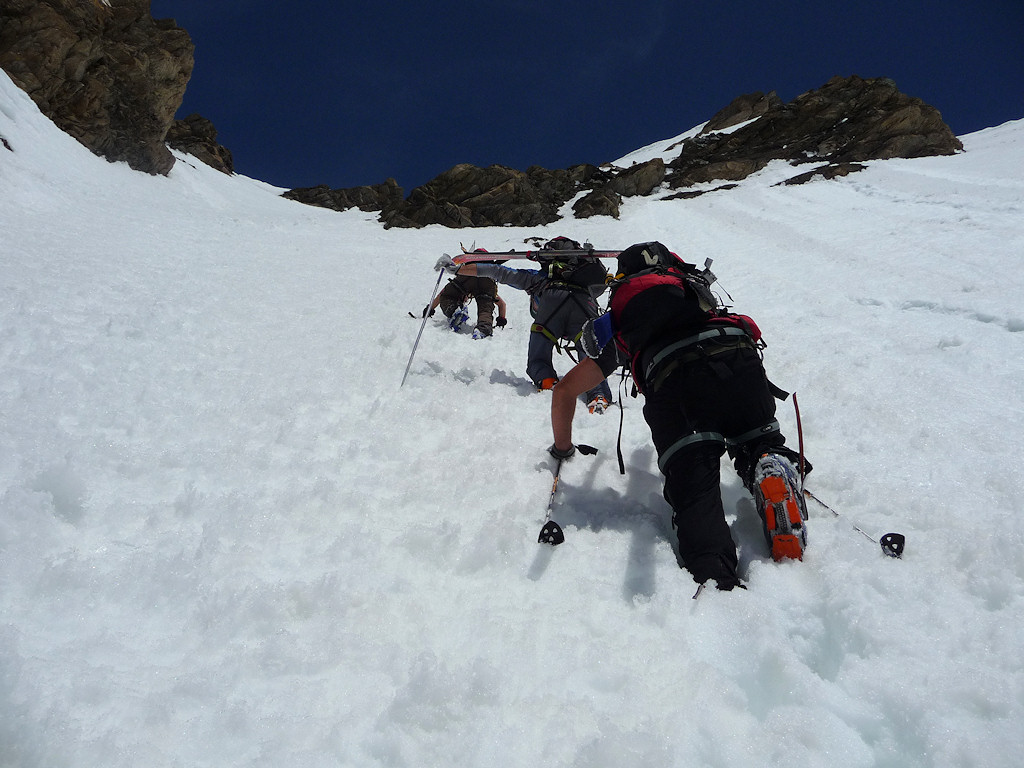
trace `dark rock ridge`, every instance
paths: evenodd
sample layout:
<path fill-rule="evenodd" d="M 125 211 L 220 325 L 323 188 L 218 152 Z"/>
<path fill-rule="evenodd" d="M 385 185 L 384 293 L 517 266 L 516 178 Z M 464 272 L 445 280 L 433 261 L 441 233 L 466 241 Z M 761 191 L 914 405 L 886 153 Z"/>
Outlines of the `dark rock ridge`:
<path fill-rule="evenodd" d="M 344 210 L 355 207 L 365 211 L 381 211 L 397 207 L 403 201 L 403 191 L 394 179 L 390 178 L 381 184 L 355 187 L 344 189 L 330 189 L 327 185 L 289 190 L 283 193 L 284 197 L 308 204 L 338 210 Z"/>
<path fill-rule="evenodd" d="M 4 0 L 0 7 L 0 65 L 17 85 L 27 92 L 48 118 L 95 153 L 112 161 L 125 161 L 136 170 L 165 175 L 175 161 L 164 142 L 193 70 L 194 47 L 188 34 L 171 20 L 153 20 L 148 0 Z"/>
<path fill-rule="evenodd" d="M 217 132 L 212 122 L 197 114 L 192 114 L 181 120 L 175 120 L 167 131 L 166 142 L 172 148 L 193 156 L 210 166 L 229 175 L 234 173 L 233 157 L 229 150 L 217 143 Z"/>
<path fill-rule="evenodd" d="M 933 106 L 899 92 L 894 82 L 885 78 L 835 77 L 821 87 L 784 104 L 775 92 L 744 94 L 716 114 L 696 136 L 670 147 L 668 164 L 659 158 L 629 167 L 579 165 L 563 170 L 549 170 L 534 166 L 524 172 L 502 166 L 458 165 L 411 192 L 405 200 L 392 180 L 383 195 L 376 186 L 336 190 L 318 187 L 285 193 L 293 199 L 340 210 L 357 204 L 363 210 L 378 210 L 385 226 L 414 227 L 437 224 L 453 227 L 503 226 L 537 226 L 559 220 L 564 205 L 577 196 L 571 211 L 577 219 L 598 215 L 618 216 L 622 198 L 650 194 L 658 190 L 685 190 L 662 199 L 687 199 L 710 191 L 725 190 L 777 159 L 795 166 L 817 164 L 814 169 L 797 173 L 783 183 L 803 183 L 815 178 L 832 179 L 862 169 L 864 161 L 953 154 L 963 147 Z M 704 189 L 691 188 L 716 181 L 731 182 Z"/>
<path fill-rule="evenodd" d="M 771 109 L 781 107 L 783 103 L 774 90 L 767 95 L 761 92 L 756 92 L 739 96 L 732 102 L 713 116 L 701 130 L 699 134 L 704 134 L 727 129 L 753 119 L 759 118 Z"/>
<path fill-rule="evenodd" d="M 578 189 L 598 172 L 594 166 L 582 165 L 555 171 L 533 166 L 524 172 L 498 165 L 483 168 L 461 163 L 426 184 L 413 190 L 406 200 L 393 209 L 382 211 L 381 219 L 388 226 L 419 226 L 436 223 L 454 227 L 498 226 L 502 225 L 537 226 L 557 221 L 560 217 L 558 210 Z"/>
<path fill-rule="evenodd" d="M 867 80 L 855 76 L 848 78 L 835 77 L 819 89 L 803 94 L 787 104 L 777 103 L 770 106 L 755 120 L 731 132 L 701 135 L 683 144 L 679 156 L 670 162 L 665 181 L 669 188 L 674 189 L 717 180 L 737 181 L 763 168 L 773 160 L 784 160 L 793 165 L 816 163 L 820 166 L 814 173 L 800 175 L 806 179 L 819 175 L 829 178 L 844 174 L 825 170 L 830 166 L 847 166 L 846 172 L 856 169 L 849 165 L 870 160 L 952 154 L 963 149 L 962 144 L 943 121 L 939 111 L 920 100 L 900 93 L 893 81 L 883 78 Z"/>

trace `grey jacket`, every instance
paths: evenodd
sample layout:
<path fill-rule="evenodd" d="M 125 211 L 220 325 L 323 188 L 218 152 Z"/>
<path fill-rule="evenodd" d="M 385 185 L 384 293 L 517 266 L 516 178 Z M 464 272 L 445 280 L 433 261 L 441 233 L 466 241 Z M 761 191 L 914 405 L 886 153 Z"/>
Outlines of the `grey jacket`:
<path fill-rule="evenodd" d="M 564 282 L 550 279 L 537 270 L 513 269 L 493 264 L 479 264 L 477 268 L 478 274 L 514 288 L 526 291 L 531 297 L 531 312 L 536 324 L 545 329 L 556 338 L 572 340 L 576 338 L 586 320 L 600 315 L 597 299 L 606 289 L 604 283 L 596 283 L 586 287 L 568 285 Z"/>

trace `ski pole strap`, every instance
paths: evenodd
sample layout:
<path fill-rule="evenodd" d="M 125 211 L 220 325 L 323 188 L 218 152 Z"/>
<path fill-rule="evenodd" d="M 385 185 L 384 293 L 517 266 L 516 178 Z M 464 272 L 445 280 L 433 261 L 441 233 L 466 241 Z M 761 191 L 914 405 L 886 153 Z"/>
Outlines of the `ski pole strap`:
<path fill-rule="evenodd" d="M 626 475 L 621 445 L 621 441 L 624 421 L 623 393 L 626 375 L 624 368 L 619 382 L 618 395 L 618 403 L 620 411 L 620 418 L 616 449 L 620 475 Z"/>
<path fill-rule="evenodd" d="M 682 449 L 701 442 L 712 442 L 721 444 L 727 447 L 737 446 L 762 436 L 780 431 L 780 424 L 776 419 L 772 422 L 734 437 L 728 438 L 717 432 L 696 432 L 682 438 L 671 445 L 659 459 L 658 464 L 660 470 L 664 473 L 672 458 Z"/>
<path fill-rule="evenodd" d="M 782 389 L 769 380 L 766 379 L 771 394 L 777 399 L 784 402 L 790 395 L 790 393 Z"/>

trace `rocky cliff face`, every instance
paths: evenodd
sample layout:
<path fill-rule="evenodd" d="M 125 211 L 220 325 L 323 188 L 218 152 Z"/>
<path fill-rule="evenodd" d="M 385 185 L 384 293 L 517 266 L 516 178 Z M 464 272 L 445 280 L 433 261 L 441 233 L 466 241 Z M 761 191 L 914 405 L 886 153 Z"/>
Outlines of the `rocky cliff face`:
<path fill-rule="evenodd" d="M 154 174 L 166 174 L 175 160 L 164 142 L 193 70 L 193 45 L 187 33 L 169 20 L 153 20 L 148 0 L 4 0 L 0 8 L 0 65 L 55 124 L 109 161 L 126 161 L 132 168 Z"/>
<path fill-rule="evenodd" d="M 714 181 L 737 182 L 778 159 L 800 169 L 784 183 L 802 183 L 813 178 L 830 179 L 858 171 L 866 160 L 953 154 L 963 147 L 936 110 L 919 99 L 901 94 L 892 80 L 835 77 L 819 89 L 809 91 L 786 104 L 773 92 L 742 95 L 715 115 L 698 135 L 671 148 L 668 164 L 660 158 L 626 168 L 584 165 L 555 171 L 534 167 L 525 172 L 503 167 L 456 166 L 401 199 L 401 189 L 390 188 L 388 196 L 369 203 L 365 195 L 361 196 L 363 210 L 379 210 L 385 226 L 416 227 L 432 224 L 460 227 L 507 225 L 533 226 L 557 221 L 561 207 L 581 193 L 572 210 L 577 219 L 601 214 L 617 217 L 623 197 L 647 195 L 659 189 L 682 190 L 665 199 L 692 197 L 709 190 L 691 188 Z M 318 205 L 345 208 L 351 191 L 315 188 L 288 192 L 291 198 Z"/>

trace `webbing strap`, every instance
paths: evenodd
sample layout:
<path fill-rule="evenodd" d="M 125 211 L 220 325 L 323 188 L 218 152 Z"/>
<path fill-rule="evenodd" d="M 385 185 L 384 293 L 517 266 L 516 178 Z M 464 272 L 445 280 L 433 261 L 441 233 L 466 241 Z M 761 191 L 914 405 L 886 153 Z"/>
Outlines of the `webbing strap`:
<path fill-rule="evenodd" d="M 723 444 L 730 447 L 743 444 L 758 437 L 780 431 L 780 423 L 775 420 L 769 423 L 735 437 L 728 438 L 717 432 L 696 432 L 682 438 L 671 445 L 659 459 L 658 464 L 659 468 L 663 473 L 671 458 L 682 449 L 690 445 L 702 442 L 713 442 Z"/>
<path fill-rule="evenodd" d="M 530 332 L 540 333 L 549 339 L 560 353 L 559 340 L 546 328 L 541 323 L 534 322 L 530 328 Z"/>
<path fill-rule="evenodd" d="M 728 438 L 726 442 L 730 446 L 740 445 L 761 436 L 777 432 L 779 432 L 781 428 L 777 419 L 767 424 L 742 434 L 736 437 Z"/>
<path fill-rule="evenodd" d="M 687 446 L 701 442 L 713 442 L 726 444 L 726 439 L 722 434 L 715 432 L 695 432 L 679 440 L 667 449 L 663 455 L 659 459 L 658 464 L 659 468 L 663 473 L 670 460 L 678 451 Z"/>
<path fill-rule="evenodd" d="M 556 351 L 562 355 L 563 348 L 560 343 L 560 339 L 556 338 L 549 330 L 539 323 L 534 322 L 531 326 L 530 330 L 543 335 L 551 341 Z M 578 344 L 583 332 L 581 328 L 581 331 L 571 338 L 564 340 L 574 345 Z M 575 363 L 578 361 L 567 346 L 564 351 L 570 359 Z"/>
<path fill-rule="evenodd" d="M 723 326 L 718 328 L 707 330 L 666 346 L 654 356 L 645 371 L 645 381 L 649 380 L 652 373 L 664 359 L 678 351 L 710 339 L 734 336 L 749 336 L 746 330 L 736 326 Z"/>

